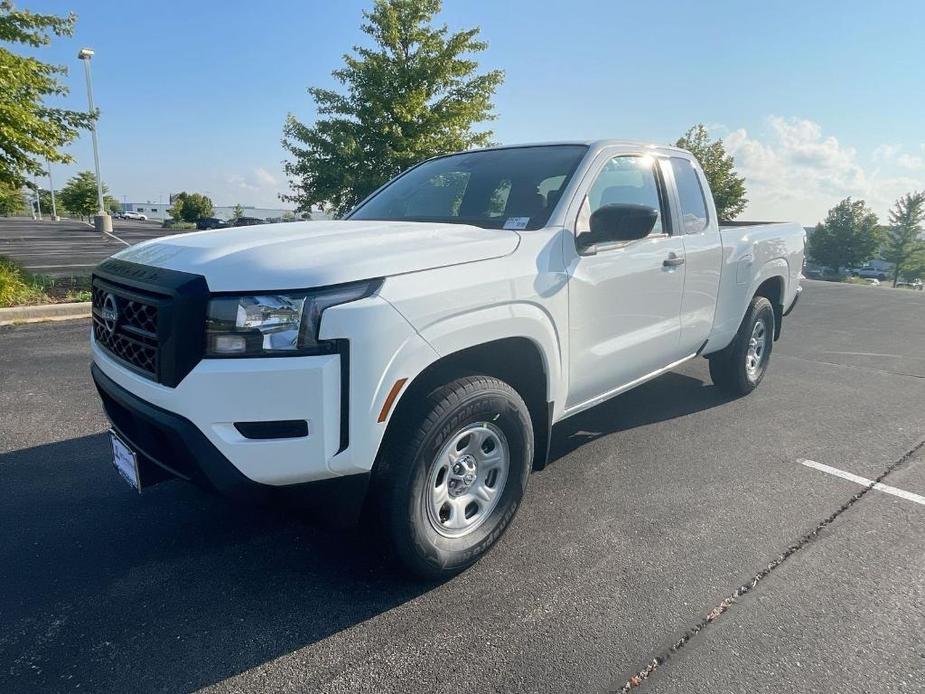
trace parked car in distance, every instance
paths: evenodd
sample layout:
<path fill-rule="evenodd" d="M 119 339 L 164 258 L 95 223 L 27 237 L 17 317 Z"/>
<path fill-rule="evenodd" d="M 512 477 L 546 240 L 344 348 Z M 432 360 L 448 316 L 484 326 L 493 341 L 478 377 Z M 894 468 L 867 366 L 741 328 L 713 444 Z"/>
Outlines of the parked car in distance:
<path fill-rule="evenodd" d="M 257 225 L 266 224 L 265 220 L 259 218 L 249 217 L 241 217 L 235 220 L 232 220 L 231 226 L 237 227 Z"/>
<path fill-rule="evenodd" d="M 412 573 L 429 578 L 448 577 L 469 567 L 498 540 L 521 506 L 531 470 L 546 466 L 552 426 L 698 357 L 707 357 L 713 384 L 733 396 L 747 395 L 762 382 L 784 320 L 800 298 L 805 232 L 798 223 L 719 222 L 707 179 L 693 155 L 678 148 L 607 140 L 490 148 L 437 157 L 409 169 L 362 201 L 345 219 L 294 223 L 167 236 L 125 249 L 96 267 L 93 277 L 92 373 L 111 424 L 112 463 L 135 490 L 178 477 L 236 498 L 291 499 L 338 524 L 364 518 L 382 550 Z M 749 437 L 746 409 L 738 420 L 722 423 Z M 631 464 L 645 465 L 650 452 L 640 449 Z"/>
<path fill-rule="evenodd" d="M 866 268 L 862 268 L 857 271 L 857 276 L 864 279 L 875 279 L 882 281 L 887 279 L 887 275 L 885 271 L 867 267 Z"/>
<path fill-rule="evenodd" d="M 126 220 L 147 221 L 148 217 L 144 214 L 130 211 L 125 211 L 127 212 L 123 212 L 121 218 Z"/>
<path fill-rule="evenodd" d="M 923 290 L 925 286 L 920 278 L 912 281 L 899 281 L 896 283 L 896 287 L 901 288 L 907 288 L 915 290 Z"/>
<path fill-rule="evenodd" d="M 227 221 L 218 218 L 210 217 L 205 218 L 201 218 L 197 221 L 196 226 L 197 230 L 206 230 L 224 228 L 229 225 Z"/>

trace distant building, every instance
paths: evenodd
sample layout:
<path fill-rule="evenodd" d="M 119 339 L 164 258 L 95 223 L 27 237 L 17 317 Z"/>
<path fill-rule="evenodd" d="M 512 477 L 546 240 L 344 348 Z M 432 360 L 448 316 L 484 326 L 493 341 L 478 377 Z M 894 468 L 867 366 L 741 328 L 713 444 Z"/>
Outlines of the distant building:
<path fill-rule="evenodd" d="M 242 205 L 243 217 L 250 217 L 264 220 L 281 221 L 284 215 L 288 215 L 293 214 L 293 210 L 280 208 L 260 208 L 246 205 Z M 220 219 L 228 220 L 233 217 L 235 206 L 214 206 L 213 216 Z"/>
<path fill-rule="evenodd" d="M 165 203 L 156 203 L 148 201 L 149 202 L 121 202 L 123 212 L 135 212 L 146 215 L 149 219 L 162 220 L 169 218 L 168 210 L 171 204 Z"/>
<path fill-rule="evenodd" d="M 176 196 L 171 194 L 169 203 L 143 202 L 121 202 L 123 211 L 134 212 L 146 215 L 150 220 L 165 220 L 170 217 L 169 210 Z M 294 213 L 293 209 L 277 208 L 261 208 L 242 204 L 243 216 L 270 221 L 282 221 L 284 217 L 288 217 Z M 233 217 L 235 205 L 215 205 L 213 216 L 220 219 L 228 220 Z M 328 220 L 330 216 L 319 210 L 314 210 L 311 215 L 313 220 Z M 297 218 L 301 215 L 296 214 Z"/>

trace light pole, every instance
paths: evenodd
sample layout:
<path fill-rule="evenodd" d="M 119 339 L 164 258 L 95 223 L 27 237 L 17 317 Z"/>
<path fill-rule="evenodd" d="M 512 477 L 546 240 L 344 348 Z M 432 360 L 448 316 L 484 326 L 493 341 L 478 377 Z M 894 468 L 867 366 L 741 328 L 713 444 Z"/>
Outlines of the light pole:
<path fill-rule="evenodd" d="M 50 188 L 50 192 L 52 209 L 52 221 L 59 221 L 59 217 L 57 216 L 56 207 L 55 194 L 50 161 L 46 158 Z"/>
<path fill-rule="evenodd" d="M 38 216 L 38 220 L 42 220 L 41 204 L 40 199 L 38 181 L 34 179 L 35 189 L 35 199 Z"/>
<path fill-rule="evenodd" d="M 96 230 L 102 233 L 112 232 L 112 220 L 110 215 L 106 213 L 104 207 L 102 181 L 100 170 L 96 121 L 94 120 L 91 126 L 91 131 L 93 147 L 98 197 L 98 211 L 94 219 Z M 77 55 L 84 63 L 90 114 L 95 114 L 90 64 L 94 51 L 88 48 L 82 48 Z"/>

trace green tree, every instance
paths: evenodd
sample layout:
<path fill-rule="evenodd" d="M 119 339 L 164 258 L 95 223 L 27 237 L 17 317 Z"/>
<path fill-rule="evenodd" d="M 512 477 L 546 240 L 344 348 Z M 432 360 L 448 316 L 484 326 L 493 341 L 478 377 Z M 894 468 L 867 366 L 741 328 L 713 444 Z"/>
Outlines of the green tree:
<path fill-rule="evenodd" d="M 244 209 L 240 203 L 236 203 L 232 211 L 231 221 L 236 221 L 244 216 Z"/>
<path fill-rule="evenodd" d="M 905 195 L 898 199 L 889 212 L 889 226 L 885 234 L 884 247 L 881 252 L 882 259 L 894 264 L 893 277 L 893 286 L 895 287 L 898 279 L 909 271 L 918 269 L 922 265 L 921 257 L 925 255 L 925 242 L 921 238 L 925 221 L 925 192 L 914 192 Z"/>
<path fill-rule="evenodd" d="M 488 44 L 477 39 L 478 27 L 450 34 L 446 26 L 434 27 L 431 22 L 441 8 L 441 0 L 377 0 L 371 10 L 363 12 L 366 21 L 361 28 L 374 41 L 374 47 L 355 46 L 353 55 L 344 55 L 345 66 L 331 73 L 346 89 L 346 93 L 314 87 L 308 90 L 317 105 L 318 119 L 309 127 L 289 114 L 284 127 L 283 145 L 293 158 L 284 164 L 292 192 L 281 198 L 296 203 L 299 211 L 310 212 L 312 206 L 324 205 L 340 216 L 385 182 L 413 164 L 433 156 L 490 144 L 492 132 L 473 130 L 474 124 L 494 119 L 491 98 L 503 79 L 503 71 L 493 70 L 478 75 L 478 64 L 472 56 L 485 50 Z"/>
<path fill-rule="evenodd" d="M 115 198 L 108 195 L 104 195 L 104 208 L 111 214 L 119 214 L 122 210 L 122 203 Z"/>
<path fill-rule="evenodd" d="M 25 210 L 27 206 L 26 200 L 20 187 L 14 186 L 0 180 L 0 215 L 12 215 L 17 214 Z"/>
<path fill-rule="evenodd" d="M 60 202 L 62 208 L 80 217 L 89 217 L 98 211 L 97 188 L 96 176 L 90 171 L 82 171 L 71 178 L 59 192 L 57 198 Z M 108 190 L 104 183 L 103 188 L 104 196 Z"/>
<path fill-rule="evenodd" d="M 27 185 L 32 177 L 44 175 L 44 162 L 69 162 L 73 159 L 60 149 L 73 140 L 81 129 L 90 127 L 96 114 L 46 106 L 46 98 L 65 95 L 69 91 L 58 79 L 67 73 L 66 67 L 44 63 L 34 58 L 15 54 L 5 47 L 0 46 L 0 181 L 16 188 Z M 72 13 L 65 17 L 16 9 L 10 0 L 0 0 L 0 41 L 34 48 L 49 45 L 52 36 L 71 36 L 77 17 Z"/>
<path fill-rule="evenodd" d="M 51 215 L 52 211 L 51 198 L 51 194 L 48 189 L 40 188 L 38 191 L 38 195 L 40 202 L 43 215 Z M 35 192 L 33 189 L 32 194 L 34 199 Z"/>
<path fill-rule="evenodd" d="M 727 153 L 722 139 L 710 140 L 709 133 L 704 124 L 697 124 L 691 128 L 676 142 L 676 146 L 691 152 L 698 159 L 712 191 L 718 217 L 723 220 L 731 220 L 738 216 L 745 209 L 747 202 L 744 177 L 739 176 L 735 170 L 733 157 Z"/>
<path fill-rule="evenodd" d="M 176 195 L 173 203 L 169 211 L 169 213 L 173 219 L 193 223 L 204 217 L 212 217 L 214 213 L 214 208 L 211 199 L 204 195 L 199 193 L 186 193 L 185 191 Z"/>
<path fill-rule="evenodd" d="M 178 221 L 183 221 L 183 211 L 187 194 L 185 191 L 172 196 L 173 200 L 168 212 L 171 218 Z"/>
<path fill-rule="evenodd" d="M 925 253 L 920 253 L 910 257 L 908 261 L 904 263 L 902 277 L 909 282 L 917 279 L 921 280 L 925 280 Z"/>
<path fill-rule="evenodd" d="M 824 222 L 819 223 L 809 237 L 807 253 L 812 261 L 837 272 L 844 268 L 859 266 L 868 261 L 877 254 L 881 241 L 881 233 L 876 215 L 867 207 L 863 200 L 853 200 L 849 197 L 840 202 L 828 212 Z"/>

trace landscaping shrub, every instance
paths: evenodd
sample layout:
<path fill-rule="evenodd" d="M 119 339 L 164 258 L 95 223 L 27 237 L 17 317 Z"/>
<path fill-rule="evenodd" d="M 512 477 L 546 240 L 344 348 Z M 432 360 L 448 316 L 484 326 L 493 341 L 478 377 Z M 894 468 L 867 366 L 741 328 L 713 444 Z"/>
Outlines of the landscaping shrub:
<path fill-rule="evenodd" d="M 7 307 L 25 304 L 40 303 L 47 302 L 48 298 L 41 283 L 27 274 L 16 264 L 4 257 L 0 257 L 0 307 Z"/>
<path fill-rule="evenodd" d="M 37 275 L 31 275 L 23 270 L 19 265 L 7 258 L 0 256 L 0 307 L 6 307 L 55 303 L 85 302 L 91 300 L 90 276 L 82 276 L 53 278 Z"/>
<path fill-rule="evenodd" d="M 195 230 L 197 224 L 189 222 L 171 219 L 163 221 L 162 228 L 178 230 Z"/>

